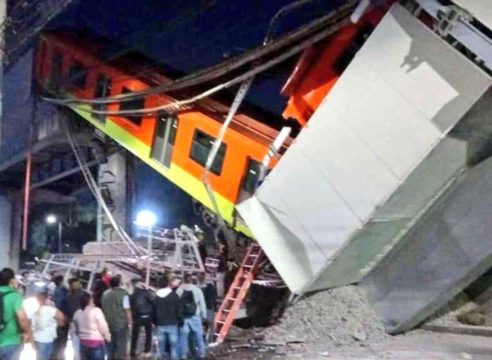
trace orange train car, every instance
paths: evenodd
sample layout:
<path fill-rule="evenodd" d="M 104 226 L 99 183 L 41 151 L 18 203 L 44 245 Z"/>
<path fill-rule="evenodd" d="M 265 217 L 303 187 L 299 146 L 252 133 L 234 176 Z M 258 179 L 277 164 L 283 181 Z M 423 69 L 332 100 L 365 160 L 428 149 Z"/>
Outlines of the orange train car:
<path fill-rule="evenodd" d="M 332 88 L 352 59 L 384 15 L 384 10 L 378 8 L 367 13 L 355 24 L 349 24 L 339 30 L 325 41 L 316 44 L 304 51 L 293 72 L 282 89 L 282 94 L 288 97 L 288 103 L 282 115 L 286 118 L 295 119 L 300 125 L 304 126 L 324 98 Z"/>
<path fill-rule="evenodd" d="M 91 106 L 73 103 L 69 106 L 84 119 L 103 132 L 186 192 L 207 210 L 212 211 L 211 201 L 202 182 L 207 157 L 228 110 L 228 106 L 216 100 L 207 99 L 177 113 L 154 116 L 103 116 L 95 114 L 91 110 L 130 110 L 155 107 L 173 102 L 177 99 L 188 97 L 189 93 L 147 95 L 127 102 Z M 160 66 L 153 66 L 133 56 L 127 56 L 111 61 L 104 61 L 100 56 L 104 48 L 100 42 L 73 32 L 46 33 L 41 39 L 35 57 L 35 78 L 42 89 L 66 97 L 89 99 L 141 91 L 170 81 L 169 71 Z M 290 123 L 272 121 L 268 115 L 259 120 L 239 111 L 234 118 L 213 164 L 209 178 L 221 215 L 234 229 L 249 235 L 248 229 L 236 216 L 235 205 L 254 192 L 261 161 L 282 127 Z M 364 16 L 358 24 L 349 24 L 321 43 L 306 51 L 283 89 L 283 93 L 291 97 L 283 116 L 296 119 L 301 125 L 305 124 L 318 105 L 334 84 L 367 34 L 384 15 L 376 10 Z M 293 139 L 288 139 L 281 152 L 287 149 Z"/>
<path fill-rule="evenodd" d="M 73 103 L 69 106 L 83 118 L 117 142 L 182 189 L 207 208 L 212 209 L 211 201 L 202 182 L 207 156 L 227 113 L 229 107 L 212 99 L 201 101 L 189 109 L 181 110 L 177 113 L 154 116 L 103 116 L 93 113 L 92 109 L 105 110 L 132 110 L 158 106 L 174 102 L 175 98 L 161 94 L 153 94 L 130 101 L 105 105 L 85 105 Z M 37 82 L 43 90 L 63 96 L 89 99 L 135 92 L 168 82 L 170 78 L 160 68 L 152 67 L 134 56 L 128 56 L 105 63 L 98 57 L 103 48 L 100 43 L 72 32 L 44 34 L 37 49 L 35 67 L 35 75 Z M 237 221 L 234 209 L 235 204 L 254 191 L 261 162 L 284 123 L 280 119 L 275 126 L 265 120 L 261 122 L 244 113 L 238 112 L 231 123 L 210 172 L 209 179 L 221 214 L 227 222 L 237 230 L 248 233 L 244 225 Z"/>

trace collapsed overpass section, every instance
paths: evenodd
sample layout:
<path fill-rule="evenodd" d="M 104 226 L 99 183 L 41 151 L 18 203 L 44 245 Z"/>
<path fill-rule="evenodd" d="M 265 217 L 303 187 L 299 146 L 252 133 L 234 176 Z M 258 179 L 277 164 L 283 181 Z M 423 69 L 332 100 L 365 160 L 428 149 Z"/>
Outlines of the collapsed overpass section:
<path fill-rule="evenodd" d="M 317 290 L 358 281 L 382 259 L 436 199 L 442 195 L 467 164 L 470 143 L 450 136 L 450 132 L 491 85 L 491 78 L 482 70 L 445 42 L 399 4 L 395 4 L 374 31 L 280 161 L 267 177 L 255 195 L 237 206 L 239 212 L 290 289 L 296 293 Z M 487 124 L 471 122 L 478 128 Z"/>

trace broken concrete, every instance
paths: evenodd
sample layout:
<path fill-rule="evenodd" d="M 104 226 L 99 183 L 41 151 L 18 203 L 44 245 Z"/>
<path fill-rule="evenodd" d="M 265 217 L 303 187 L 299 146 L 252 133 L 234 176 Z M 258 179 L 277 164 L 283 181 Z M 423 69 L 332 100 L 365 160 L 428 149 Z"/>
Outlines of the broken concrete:
<path fill-rule="evenodd" d="M 263 342 L 267 344 L 284 345 L 296 343 L 301 343 L 312 351 L 323 351 L 330 348 L 349 347 L 362 347 L 379 342 L 387 338 L 383 325 L 368 303 L 362 291 L 354 286 L 346 286 L 317 293 L 304 299 L 287 309 L 279 323 L 263 331 L 264 338 Z"/>

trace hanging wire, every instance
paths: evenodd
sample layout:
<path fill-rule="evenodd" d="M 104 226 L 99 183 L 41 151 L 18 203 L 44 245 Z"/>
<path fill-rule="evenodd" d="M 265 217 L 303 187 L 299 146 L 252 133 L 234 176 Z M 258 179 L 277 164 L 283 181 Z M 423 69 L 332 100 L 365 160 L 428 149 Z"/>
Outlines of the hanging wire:
<path fill-rule="evenodd" d="M 282 54 L 250 70 L 245 73 L 190 98 L 183 100 L 179 100 L 172 103 L 144 109 L 107 111 L 106 110 L 86 109 L 80 109 L 94 114 L 103 115 L 136 116 L 140 115 L 145 116 L 151 116 L 165 112 L 173 112 L 179 110 L 183 107 L 194 103 L 210 96 L 218 92 L 238 84 L 260 73 L 273 67 L 330 35 L 337 31 L 341 27 L 348 23 L 348 18 L 336 19 L 339 21 L 325 29 L 310 38 L 291 48 Z M 45 98 L 46 101 L 59 105 L 71 106 L 69 103 L 61 103 L 56 99 Z"/>
<path fill-rule="evenodd" d="M 71 133 L 70 126 L 65 118 L 63 116 L 63 122 L 65 133 L 84 178 L 86 181 L 89 189 L 94 196 L 98 204 L 102 209 L 116 232 L 127 245 L 133 255 L 142 255 L 143 253 L 142 249 L 138 247 L 122 227 L 118 223 L 113 216 L 107 205 L 95 180 L 89 168 L 84 160 L 79 146 Z"/>
<path fill-rule="evenodd" d="M 85 104 L 106 104 L 118 102 L 130 101 L 140 97 L 177 90 L 201 84 L 215 79 L 225 75 L 249 63 L 256 61 L 260 58 L 277 51 L 321 29 L 326 27 L 328 23 L 336 22 L 347 17 L 355 7 L 358 2 L 353 0 L 331 13 L 314 20 L 298 29 L 285 35 L 276 41 L 249 51 L 219 64 L 196 72 L 165 84 L 149 88 L 141 91 L 98 98 L 89 99 L 75 98 L 66 99 L 50 98 L 43 98 L 46 100 L 59 105 L 76 103 Z M 269 31 L 268 38 L 272 37 L 272 31 Z M 272 21 L 271 25 L 275 25 L 276 21 Z"/>

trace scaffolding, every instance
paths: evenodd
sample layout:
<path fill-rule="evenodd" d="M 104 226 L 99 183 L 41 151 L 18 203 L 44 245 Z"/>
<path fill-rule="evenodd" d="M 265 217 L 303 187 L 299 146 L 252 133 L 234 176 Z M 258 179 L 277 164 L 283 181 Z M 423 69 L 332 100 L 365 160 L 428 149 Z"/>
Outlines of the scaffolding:
<path fill-rule="evenodd" d="M 181 276 L 187 273 L 195 274 L 207 272 L 211 278 L 215 278 L 218 260 L 211 258 L 202 259 L 198 247 L 198 241 L 191 230 L 187 228 L 178 229 L 148 228 L 138 227 L 136 233 L 135 244 L 143 255 L 138 255 L 129 250 L 127 243 L 122 241 L 114 242 L 89 242 L 84 247 L 83 254 L 52 254 L 49 258 L 41 260 L 45 263 L 42 275 L 47 278 L 54 273 L 64 276 L 65 281 L 74 276 L 80 276 L 87 282 L 86 288 L 91 290 L 95 275 L 101 272 L 106 268 L 122 274 L 125 279 L 138 277 L 143 278 L 149 273 L 146 283 L 149 288 L 153 288 L 158 277 L 166 273 L 173 273 Z M 144 242 L 148 244 L 147 248 L 143 247 Z"/>

